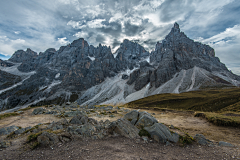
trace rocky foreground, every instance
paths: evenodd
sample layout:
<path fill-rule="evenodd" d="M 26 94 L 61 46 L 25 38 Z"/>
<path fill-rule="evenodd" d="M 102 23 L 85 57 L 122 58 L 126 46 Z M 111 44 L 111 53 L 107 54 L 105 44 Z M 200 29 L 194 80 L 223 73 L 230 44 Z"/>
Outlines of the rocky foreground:
<path fill-rule="evenodd" d="M 191 149 L 196 154 L 190 153 L 183 155 L 179 153 L 183 159 L 196 157 L 202 159 L 223 158 L 225 157 L 229 159 L 229 154 L 221 153 L 223 148 L 233 152 L 230 158 L 239 158 L 238 147 L 229 143 L 221 141 L 217 143 L 207 139 L 201 134 L 196 134 L 193 138 L 186 133 L 181 135 L 170 130 L 177 128 L 172 125 L 168 127 L 161 123 L 151 114 L 145 111 L 141 112 L 138 110 L 130 110 L 122 108 L 109 106 L 95 107 L 96 106 L 80 107 L 75 103 L 60 106 L 42 107 L 34 109 L 31 114 L 34 116 L 44 114 L 49 114 L 61 118 L 56 122 L 40 124 L 23 128 L 15 126 L 9 126 L 0 129 L 1 142 L 0 147 L 2 153 L 0 159 L 15 159 L 14 155 L 22 158 L 19 159 L 38 158 L 48 157 L 56 160 L 56 156 L 47 156 L 53 152 L 63 152 L 62 149 L 66 148 L 64 155 L 69 154 L 68 158 L 79 159 L 116 159 L 109 157 L 118 155 L 117 159 L 136 159 L 136 157 L 144 159 L 150 157 L 153 159 L 159 159 L 165 157 L 167 152 L 173 154 L 166 159 L 173 159 L 179 156 L 168 150 L 186 150 L 183 152 L 189 152 L 185 149 Z M 107 117 L 108 119 L 99 121 L 89 117 L 89 115 L 97 117 Z M 110 120 L 118 114 L 122 114 L 122 118 L 115 120 Z M 209 152 L 209 157 L 207 154 L 209 149 L 213 151 L 218 151 L 220 155 Z M 115 151 L 119 149 L 115 149 L 111 148 L 112 144 L 115 147 L 120 147 L 119 152 Z M 107 155 L 102 152 L 108 153 L 112 149 L 114 154 Z M 136 153 L 129 154 L 129 149 Z M 99 148 L 94 150 L 97 143 Z M 79 148 L 77 151 L 73 146 Z M 141 154 L 139 150 L 146 154 Z M 41 156 L 38 154 L 42 151 Z M 23 111 L 19 111 L 20 115 Z M 37 156 L 33 154 L 38 153 Z M 205 154 L 201 156 L 202 152 Z M 100 146 L 106 146 L 101 148 Z M 61 159 L 61 156 L 57 159 Z M 87 148 L 92 148 L 91 150 Z"/>

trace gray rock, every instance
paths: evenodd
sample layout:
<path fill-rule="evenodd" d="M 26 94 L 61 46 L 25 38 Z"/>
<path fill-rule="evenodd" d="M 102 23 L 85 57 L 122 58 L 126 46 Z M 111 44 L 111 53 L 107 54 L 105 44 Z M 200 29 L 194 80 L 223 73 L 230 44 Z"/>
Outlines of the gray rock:
<path fill-rule="evenodd" d="M 18 115 L 19 114 L 25 113 L 22 111 L 17 111 Z"/>
<path fill-rule="evenodd" d="M 80 126 L 82 127 L 78 129 L 75 131 L 79 134 L 83 135 L 84 136 L 91 137 L 96 130 L 96 128 L 91 124 L 87 123 L 87 124 Z"/>
<path fill-rule="evenodd" d="M 59 112 L 55 111 L 46 111 L 45 114 L 57 114 Z"/>
<path fill-rule="evenodd" d="M 25 130 L 26 131 L 31 129 L 33 127 L 30 126 L 28 127 L 26 127 Z"/>
<path fill-rule="evenodd" d="M 32 61 L 37 57 L 37 53 L 28 48 L 26 51 L 20 50 L 16 51 L 9 60 L 9 61 L 14 62 L 20 63 L 25 62 Z"/>
<path fill-rule="evenodd" d="M 123 74 L 122 77 L 123 80 L 125 80 L 129 78 L 129 76 L 125 74 Z"/>
<path fill-rule="evenodd" d="M 78 111 L 74 111 L 66 112 L 64 114 L 65 117 L 72 117 L 78 115 L 84 115 L 84 113 L 80 111 L 76 110 Z"/>
<path fill-rule="evenodd" d="M 195 140 L 196 140 L 198 144 L 203 145 L 208 145 L 212 144 L 212 141 L 209 140 L 204 137 L 205 136 L 201 134 L 197 134 L 193 137 L 194 139 Z"/>
<path fill-rule="evenodd" d="M 7 141 L 0 140 L 0 148 L 6 148 L 10 146 L 11 146 L 11 142 Z"/>
<path fill-rule="evenodd" d="M 125 137 L 130 138 L 140 138 L 138 134 L 139 133 L 139 129 L 138 129 L 127 120 L 123 118 L 122 119 L 118 119 L 118 120 L 111 123 L 108 127 L 108 131 L 110 134 L 114 134 L 112 133 L 114 132 Z"/>
<path fill-rule="evenodd" d="M 171 124 L 169 128 L 171 129 L 175 129 L 176 128 L 172 125 Z"/>
<path fill-rule="evenodd" d="M 10 133 L 15 131 L 19 129 L 19 127 L 13 126 L 8 126 L 10 127 L 1 128 L 0 131 L 0 136 L 3 135 L 5 135 L 10 134 Z"/>
<path fill-rule="evenodd" d="M 19 129 L 14 132 L 16 135 L 24 133 L 26 129 L 24 128 L 20 128 L 22 129 Z"/>
<path fill-rule="evenodd" d="M 139 128 L 142 128 L 151 126 L 155 123 L 159 123 L 158 122 L 155 118 L 150 115 L 146 114 L 142 115 L 141 117 L 137 122 L 135 126 Z"/>
<path fill-rule="evenodd" d="M 134 123 L 136 123 L 138 119 L 139 113 L 137 110 L 134 110 L 124 115 L 124 119 L 128 120 L 129 121 L 134 125 L 136 124 Z"/>
<path fill-rule="evenodd" d="M 1 128 L 0 131 L 0 136 L 3 135 L 4 135 L 8 134 L 8 132 L 6 128 Z"/>
<path fill-rule="evenodd" d="M 37 108 L 33 110 L 32 114 L 34 115 L 43 114 L 45 110 L 44 108 L 40 107 L 41 108 Z"/>
<path fill-rule="evenodd" d="M 220 146 L 229 147 L 233 147 L 235 146 L 230 143 L 222 141 L 219 141 L 218 145 Z"/>
<path fill-rule="evenodd" d="M 91 109 L 95 109 L 97 107 L 93 106 L 89 106 L 86 108 Z"/>
<path fill-rule="evenodd" d="M 37 137 L 37 141 L 38 141 L 40 145 L 47 146 L 53 145 L 58 143 L 59 141 L 59 139 L 57 135 L 53 133 L 45 132 L 44 132 L 39 136 Z"/>
<path fill-rule="evenodd" d="M 103 108 L 103 110 L 108 111 L 113 109 L 113 107 L 111 106 L 107 106 Z"/>
<path fill-rule="evenodd" d="M 175 143 L 179 141 L 179 135 L 177 133 L 171 134 L 171 133 L 167 127 L 161 123 L 155 123 L 155 124 L 149 127 L 144 127 L 145 130 L 148 131 L 152 138 L 154 138 L 155 141 L 156 139 L 156 141 L 165 143 L 167 141 L 173 142 Z"/>

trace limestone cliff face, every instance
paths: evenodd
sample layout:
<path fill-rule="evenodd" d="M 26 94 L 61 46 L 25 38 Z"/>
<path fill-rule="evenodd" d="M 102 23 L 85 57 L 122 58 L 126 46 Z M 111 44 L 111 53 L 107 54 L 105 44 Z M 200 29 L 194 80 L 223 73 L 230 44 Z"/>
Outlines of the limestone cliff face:
<path fill-rule="evenodd" d="M 96 47 L 89 45 L 87 41 L 82 38 L 76 40 L 67 46 L 63 46 L 58 50 L 51 48 L 42 53 L 38 54 L 30 49 L 26 51 L 20 50 L 16 51 L 8 61 L 0 61 L 1 66 L 1 71 L 0 75 L 2 78 L 0 84 L 0 109 L 6 109 L 35 102 L 41 104 L 60 103 L 77 100 L 80 105 L 84 105 L 105 103 L 124 103 L 150 95 L 162 93 L 176 93 L 196 90 L 202 87 L 225 86 L 236 86 L 240 84 L 240 77 L 230 72 L 226 67 L 215 55 L 214 49 L 207 45 L 195 42 L 187 37 L 180 29 L 176 22 L 170 32 L 161 43 L 157 42 L 155 50 L 150 53 L 137 43 L 125 39 L 117 50 L 115 54 L 112 54 L 111 48 L 100 44 Z"/>

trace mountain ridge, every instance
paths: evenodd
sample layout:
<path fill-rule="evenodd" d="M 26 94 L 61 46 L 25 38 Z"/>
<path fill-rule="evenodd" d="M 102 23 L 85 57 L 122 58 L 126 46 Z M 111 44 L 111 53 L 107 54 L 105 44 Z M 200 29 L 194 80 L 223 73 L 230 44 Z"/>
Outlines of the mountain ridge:
<path fill-rule="evenodd" d="M 2 110 L 12 108 L 34 102 L 40 99 L 45 99 L 44 101 L 38 102 L 38 104 L 59 103 L 63 103 L 67 101 L 77 101 L 79 105 L 91 105 L 107 103 L 110 104 L 119 104 L 128 102 L 151 95 L 163 93 L 177 93 L 200 89 L 202 87 L 219 87 L 240 86 L 240 77 L 230 72 L 227 68 L 215 55 L 214 49 L 207 45 L 195 42 L 187 37 L 184 33 L 180 31 L 179 25 L 176 22 L 170 32 L 161 43 L 157 42 L 155 50 L 150 53 L 145 50 L 142 46 L 135 42 L 124 40 L 113 55 L 111 51 L 111 48 L 100 44 L 96 47 L 89 45 L 87 41 L 82 38 L 75 40 L 69 45 L 60 47 L 58 51 L 52 48 L 38 54 L 30 49 L 26 51 L 19 50 L 14 53 L 8 62 L 12 64 L 11 74 L 9 67 L 1 66 L 1 70 L 10 74 L 22 76 L 23 83 L 7 90 L 7 86 L 3 87 L 6 91 L 0 91 L 0 105 Z"/>

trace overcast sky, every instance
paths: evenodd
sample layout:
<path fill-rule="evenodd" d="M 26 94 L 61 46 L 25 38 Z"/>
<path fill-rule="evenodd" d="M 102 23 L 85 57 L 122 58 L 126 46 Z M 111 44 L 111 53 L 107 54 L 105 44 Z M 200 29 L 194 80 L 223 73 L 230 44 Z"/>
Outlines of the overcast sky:
<path fill-rule="evenodd" d="M 0 59 L 6 59 L 19 49 L 25 50 L 28 48 L 38 52 L 44 51 L 48 48 L 54 48 L 59 49 L 60 46 L 65 45 L 71 42 L 75 39 L 82 37 L 90 44 L 96 46 L 100 43 L 111 47 L 113 52 L 115 51 L 121 42 L 125 39 L 134 40 L 141 44 L 149 51 L 153 50 L 157 41 L 162 41 L 170 31 L 175 21 L 178 22 L 182 31 L 190 38 L 212 46 L 215 50 L 216 54 L 227 67 L 240 76 L 240 0 L 145 0 L 0 0 Z"/>

